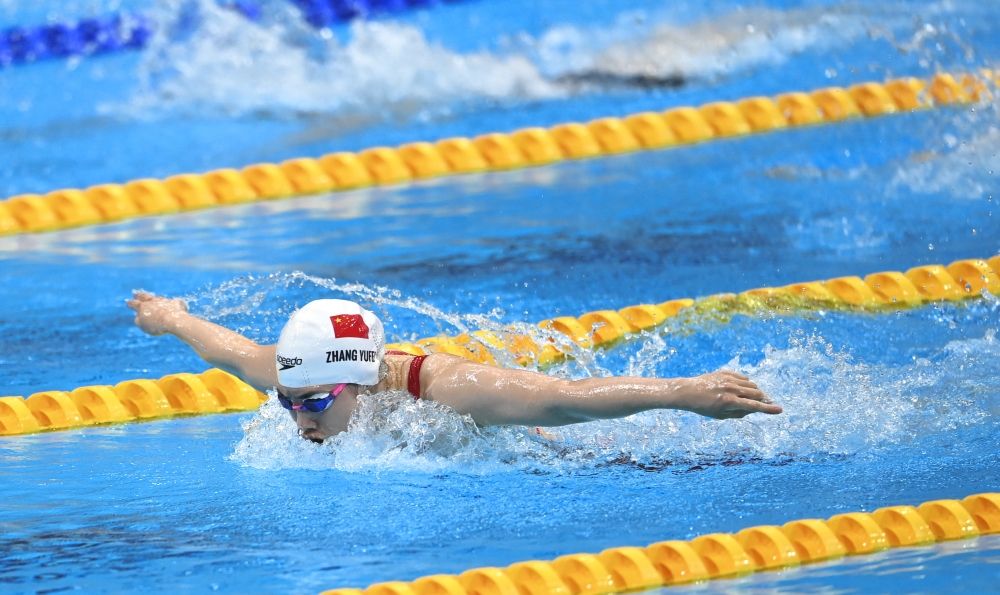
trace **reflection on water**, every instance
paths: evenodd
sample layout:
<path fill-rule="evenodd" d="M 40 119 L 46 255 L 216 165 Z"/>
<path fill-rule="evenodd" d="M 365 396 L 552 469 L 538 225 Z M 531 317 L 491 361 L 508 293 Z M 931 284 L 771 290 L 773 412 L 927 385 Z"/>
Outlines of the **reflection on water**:
<path fill-rule="evenodd" d="M 995 578 L 990 568 L 1000 562 L 1000 536 L 986 536 L 970 541 L 940 543 L 928 547 L 895 549 L 878 554 L 847 558 L 778 572 L 760 573 L 736 580 L 718 580 L 695 586 L 674 587 L 664 592 L 683 594 L 692 593 L 756 595 L 776 595 L 793 594 L 826 595 L 833 593 L 862 593 L 874 595 L 903 592 L 916 595 L 948 593 L 990 592 Z"/>
<path fill-rule="evenodd" d="M 668 411 L 556 429 L 553 441 L 521 428 L 480 428 L 440 406 L 393 394 L 363 399 L 349 432 L 320 445 L 297 439 L 287 414 L 271 401 L 253 416 L 205 416 L 0 439 L 0 591 L 310 592 L 662 540 L 992 490 L 997 487 L 997 307 L 983 301 L 876 315 L 817 310 L 790 315 L 727 312 L 684 318 L 606 353 L 585 352 L 545 372 L 573 379 L 612 374 L 685 376 L 725 367 L 749 373 L 787 410 L 782 416 L 719 422 Z M 397 341 L 485 328 L 548 338 L 533 323 L 552 316 L 989 255 L 997 249 L 992 209 L 995 104 L 977 104 L 559 165 L 225 208 L 49 234 L 0 238 L 0 376 L 14 395 L 204 369 L 205 363 L 174 338 L 149 338 L 134 328 L 124 301 L 134 287 L 191 298 L 194 311 L 261 341 L 273 341 L 292 310 L 319 297 L 351 297 L 378 311 Z M 565 24 L 559 10 L 584 10 L 583 5 L 547 3 L 551 26 L 484 35 L 470 23 L 435 37 L 431 21 L 363 23 L 331 40 L 298 26 L 288 2 L 273 2 L 277 15 L 260 26 L 232 19 L 205 2 L 200 34 L 170 43 L 160 38 L 146 54 L 86 60 L 80 68 L 54 62 L 0 72 L 2 183 L 14 193 L 208 169 L 346 149 L 595 117 L 945 69 L 970 70 L 996 59 L 995 5 L 981 2 L 845 4 L 819 9 L 707 9 L 699 2 L 618 15 L 617 3 L 588 24 Z M 785 592 L 984 591 L 995 586 L 996 541 L 986 538 L 690 587 L 695 591 Z M 679 89 L 623 89 L 605 86 L 644 80 L 684 81 Z M 539 11 L 535 5 L 480 2 L 472 10 Z"/>
<path fill-rule="evenodd" d="M 875 15 L 861 5 L 783 10 L 759 8 L 732 10 L 687 23 L 676 23 L 674 15 L 657 10 L 610 15 L 605 26 L 556 25 L 537 35 L 507 35 L 498 50 L 456 51 L 439 42 L 429 41 L 421 30 L 407 23 L 355 21 L 345 40 L 305 28 L 292 9 L 272 11 L 261 21 L 253 23 L 209 0 L 197 2 L 198 23 L 180 39 L 164 26 L 147 51 L 140 72 L 144 89 L 125 106 L 115 105 L 109 109 L 142 112 L 167 108 L 234 113 L 260 112 L 355 113 L 386 112 L 404 118 L 418 111 L 447 112 L 441 105 L 549 99 L 611 86 L 674 87 L 690 80 L 702 81 L 742 74 L 755 68 L 779 66 L 797 53 L 848 47 L 861 37 L 896 36 L 908 39 L 914 26 L 910 12 L 886 10 Z M 194 3 L 170 1 L 164 2 L 159 20 L 169 22 L 187 18 Z"/>

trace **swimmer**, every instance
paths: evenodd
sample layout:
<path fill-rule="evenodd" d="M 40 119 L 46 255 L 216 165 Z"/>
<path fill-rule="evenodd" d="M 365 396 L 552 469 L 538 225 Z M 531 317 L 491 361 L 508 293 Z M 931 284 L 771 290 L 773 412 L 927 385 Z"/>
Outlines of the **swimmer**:
<path fill-rule="evenodd" d="M 385 334 L 379 317 L 351 301 L 328 299 L 314 300 L 293 314 L 284 327 L 276 345 L 261 345 L 233 331 L 189 314 L 185 302 L 138 292 L 126 304 L 136 312 L 135 323 L 149 335 L 171 334 L 189 345 L 208 363 L 235 375 L 260 392 L 276 390 L 280 404 L 295 418 L 300 436 L 316 443 L 346 430 L 360 394 L 407 390 L 415 398 L 441 403 L 471 417 L 479 425 L 559 426 L 602 419 L 618 418 L 653 409 L 679 409 L 718 419 L 742 418 L 752 413 L 778 414 L 782 412 L 746 375 L 724 370 L 689 378 L 660 379 L 637 377 L 616 377 L 569 380 L 527 370 L 499 368 L 440 353 L 420 357 L 385 349 Z"/>

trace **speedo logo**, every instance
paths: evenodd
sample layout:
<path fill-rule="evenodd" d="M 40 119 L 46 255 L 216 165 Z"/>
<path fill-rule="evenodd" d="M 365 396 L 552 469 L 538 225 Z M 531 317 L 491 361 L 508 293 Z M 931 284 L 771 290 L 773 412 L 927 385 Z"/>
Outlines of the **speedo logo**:
<path fill-rule="evenodd" d="M 281 367 L 279 371 L 287 370 L 303 364 L 303 360 L 300 358 L 288 358 L 278 355 L 277 358 L 277 362 Z"/>

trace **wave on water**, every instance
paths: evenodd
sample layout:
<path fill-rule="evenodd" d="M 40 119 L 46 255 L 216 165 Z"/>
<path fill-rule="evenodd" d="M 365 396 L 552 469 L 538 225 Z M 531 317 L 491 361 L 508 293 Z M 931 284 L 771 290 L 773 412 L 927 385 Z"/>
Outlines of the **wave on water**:
<path fill-rule="evenodd" d="M 370 471 L 407 471 L 431 473 L 449 470 L 462 470 L 474 473 L 482 473 L 534 461 L 544 464 L 558 455 L 558 449 L 527 428 L 479 428 L 469 416 L 461 416 L 446 406 L 422 400 L 416 401 L 406 392 L 393 392 L 361 397 L 347 432 L 328 439 L 321 445 L 298 438 L 296 424 L 273 396 L 252 418 L 243 421 L 244 437 L 236 446 L 232 459 L 248 466 L 265 469 L 295 468 L 334 469 L 353 472 Z"/>
<path fill-rule="evenodd" d="M 790 461 L 855 455 L 887 447 L 895 447 L 990 423 L 1000 412 L 1000 380 L 994 372 L 1000 364 L 1000 345 L 992 329 L 981 337 L 950 341 L 934 354 L 903 365 L 871 363 L 844 350 L 836 350 L 818 331 L 809 336 L 793 337 L 787 348 L 766 347 L 753 365 L 735 357 L 726 367 L 747 374 L 786 411 L 778 416 L 753 415 L 741 420 L 718 421 L 683 412 L 664 410 L 646 412 L 626 418 L 545 429 L 556 438 L 546 439 L 526 427 L 481 428 L 444 405 L 413 400 L 405 392 L 363 396 L 347 432 L 318 445 L 298 438 L 295 424 L 273 398 L 244 424 L 245 434 L 231 458 L 244 465 L 267 469 L 297 467 L 351 471 L 457 472 L 478 474 L 514 469 L 536 472 L 567 472 L 625 465 L 650 470 L 687 470 L 707 465 L 759 462 L 778 464 Z M 675 339 L 669 332 L 648 335 L 630 358 L 618 362 L 592 355 L 548 371 L 571 379 L 614 374 L 654 376 L 676 352 Z M 378 299 L 382 305 L 418 309 L 423 316 L 441 316 L 441 324 L 471 324 L 474 319 L 493 331 L 501 327 L 493 316 L 448 316 L 419 301 L 380 290 L 298 276 L 298 282 L 308 281 L 360 301 Z"/>
<path fill-rule="evenodd" d="M 613 80 L 642 82 L 699 80 L 705 81 L 763 66 L 779 65 L 794 55 L 810 49 L 819 50 L 833 46 L 844 45 L 869 32 L 864 13 L 853 9 L 802 9 L 796 10 L 740 9 L 709 19 L 682 25 L 660 23 L 641 36 L 622 36 L 623 27 L 609 30 L 584 30 L 574 27 L 556 27 L 538 38 L 536 50 L 544 70 L 560 80 Z M 595 38 L 605 43 L 594 44 Z"/>
<path fill-rule="evenodd" d="M 563 335 L 521 322 L 502 321 L 506 311 L 498 307 L 478 313 L 447 312 L 432 304 L 389 287 L 365 285 L 294 272 L 260 277 L 241 277 L 199 294 L 182 297 L 191 305 L 197 308 L 201 317 L 215 321 L 225 321 L 238 331 L 258 341 L 276 341 L 284 322 L 295 310 L 317 297 L 317 290 L 355 301 L 372 310 L 382 318 L 390 342 L 410 342 L 424 336 L 455 335 L 482 330 L 505 335 L 528 335 L 540 342 L 549 341 L 573 356 L 572 362 L 555 368 L 562 376 L 574 373 L 580 365 L 589 366 L 598 374 L 607 374 L 606 370 L 597 365 L 594 352 L 583 349 Z M 518 364 L 507 351 L 497 351 L 484 342 L 483 348 L 489 348 L 499 365 L 513 366 Z M 422 334 L 401 331 L 400 325 L 412 322 L 418 318 L 425 330 Z"/>
<path fill-rule="evenodd" d="M 804 51 L 827 52 L 842 50 L 861 40 L 884 40 L 902 56 L 912 56 L 920 68 L 944 68 L 957 62 L 966 67 L 975 60 L 976 52 L 948 22 L 951 14 L 978 12 L 970 3 L 941 2 L 919 3 L 899 2 L 884 6 L 847 2 L 828 6 L 780 10 L 738 7 L 698 20 L 680 23 L 668 12 L 654 12 L 641 20 L 646 26 L 637 27 L 631 14 L 622 14 L 613 25 L 602 28 L 591 27 L 555 26 L 536 39 L 526 38 L 518 47 L 533 58 L 544 73 L 556 81 L 630 82 L 637 86 L 673 85 L 677 81 L 711 82 L 719 78 L 740 75 L 758 68 L 779 66 Z M 896 63 L 864 64 L 868 70 L 892 69 Z M 827 60 L 827 77 L 836 76 L 836 58 Z"/>
<path fill-rule="evenodd" d="M 945 133 L 942 139 L 945 149 L 941 152 L 923 153 L 898 167 L 888 187 L 893 190 L 905 189 L 914 193 L 943 193 L 961 199 L 983 199 L 993 200 L 1000 197 L 997 192 L 997 179 L 1000 174 L 1000 124 L 997 119 L 996 104 L 989 106 L 983 106 L 981 110 L 990 114 L 992 121 L 982 122 L 986 118 L 976 117 L 976 123 L 962 123 L 960 127 L 967 132 L 970 127 L 981 132 L 970 132 L 966 140 L 961 140 L 954 133 Z"/>
<path fill-rule="evenodd" d="M 497 49 L 461 53 L 429 39 L 416 26 L 390 21 L 354 21 L 345 42 L 309 28 L 289 2 L 270 9 L 268 17 L 254 23 L 210 0 L 163 0 L 158 21 L 185 25 L 161 27 L 146 51 L 140 70 L 142 89 L 128 106 L 106 106 L 110 111 L 144 113 L 161 109 L 188 109 L 243 113 L 320 113 L 345 112 L 417 114 L 472 102 L 513 102 L 561 97 L 608 85 L 669 86 L 688 80 L 710 80 L 764 66 L 774 66 L 805 50 L 846 46 L 861 36 L 874 34 L 867 8 L 851 5 L 831 8 L 786 10 L 740 9 L 686 24 L 670 24 L 671 14 L 652 12 L 637 26 L 632 13 L 619 15 L 603 27 L 555 26 L 535 37 L 518 33 L 496 41 Z M 878 15 L 878 30 L 913 29 L 909 14 Z"/>
<path fill-rule="evenodd" d="M 427 39 L 417 27 L 388 22 L 355 21 L 350 28 L 350 41 L 344 46 L 334 37 L 317 34 L 291 14 L 259 23 L 250 22 L 235 12 L 218 7 L 213 0 L 200 0 L 198 28 L 181 40 L 172 39 L 168 28 L 157 35 L 146 53 L 141 69 L 143 88 L 130 107 L 140 110 L 186 107 L 238 113 L 255 112 L 335 112 L 347 110 L 372 111 L 405 109 L 412 104 L 423 106 L 466 100 L 533 99 L 557 96 L 559 91 L 522 55 L 499 56 L 487 52 L 457 53 Z"/>

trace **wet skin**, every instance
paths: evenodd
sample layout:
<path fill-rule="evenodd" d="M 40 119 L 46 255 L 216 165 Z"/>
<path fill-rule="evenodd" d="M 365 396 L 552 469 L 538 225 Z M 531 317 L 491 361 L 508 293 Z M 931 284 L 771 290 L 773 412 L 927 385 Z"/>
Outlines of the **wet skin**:
<path fill-rule="evenodd" d="M 300 437 L 314 442 L 320 443 L 328 437 L 347 431 L 350 418 L 357 404 L 359 386 L 348 384 L 325 410 L 318 412 L 312 412 L 304 410 L 289 410 L 288 412 L 296 423 Z M 304 400 L 311 398 L 322 398 L 328 395 L 336 385 L 323 385 L 296 389 L 278 386 L 278 394 L 288 399 L 296 406 L 301 405 Z"/>
<path fill-rule="evenodd" d="M 724 369 L 691 378 L 610 377 L 570 380 L 523 369 L 509 369 L 481 364 L 439 352 L 426 357 L 420 370 L 420 399 L 439 402 L 483 425 L 557 426 L 603 419 L 619 418 L 654 409 L 680 409 L 716 419 L 738 419 L 754 413 L 779 414 L 783 411 L 748 376 Z M 259 344 L 228 329 L 188 314 L 186 303 L 139 292 L 127 304 L 135 313 L 135 324 L 151 335 L 172 334 L 188 344 L 208 363 L 232 373 L 263 393 L 276 388 L 297 405 L 305 398 L 325 396 L 334 386 L 329 385 L 294 388 L 280 386 L 277 381 L 276 346 Z M 292 411 L 302 437 L 317 442 L 346 430 L 360 393 L 374 394 L 391 390 L 407 390 L 411 356 L 388 355 L 384 357 L 388 374 L 375 386 L 348 385 L 327 410 L 319 413 Z"/>

